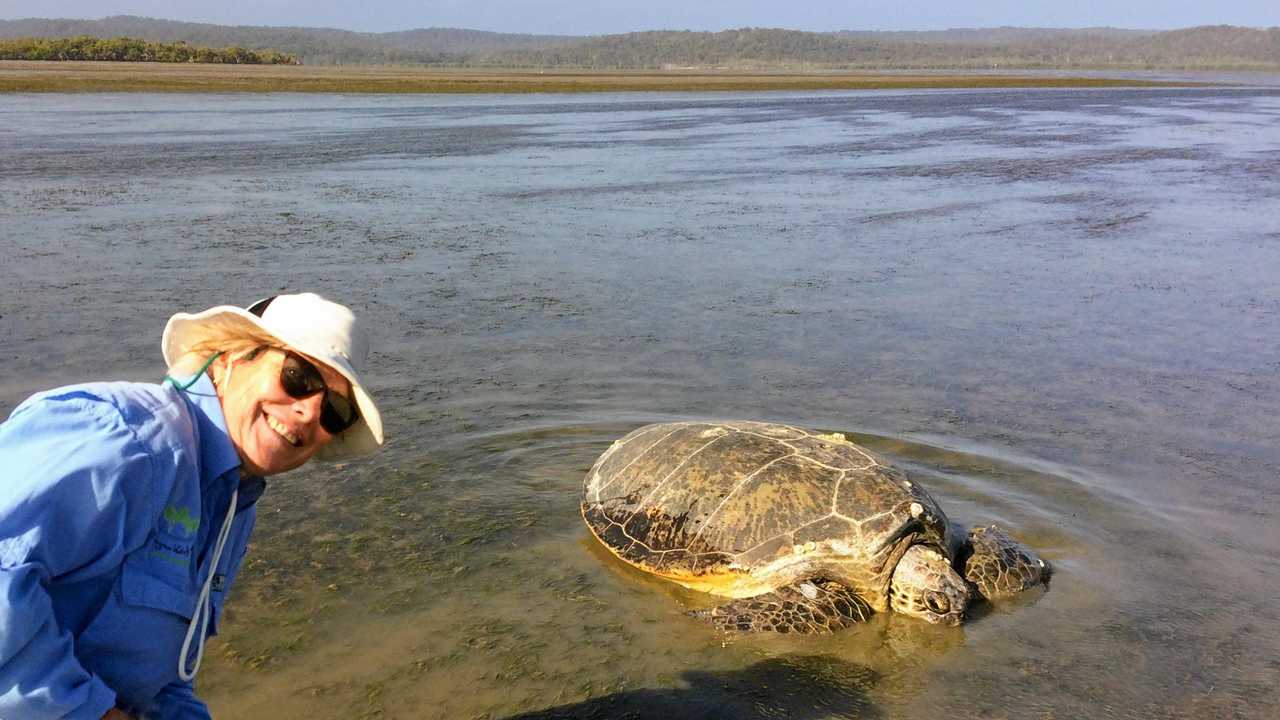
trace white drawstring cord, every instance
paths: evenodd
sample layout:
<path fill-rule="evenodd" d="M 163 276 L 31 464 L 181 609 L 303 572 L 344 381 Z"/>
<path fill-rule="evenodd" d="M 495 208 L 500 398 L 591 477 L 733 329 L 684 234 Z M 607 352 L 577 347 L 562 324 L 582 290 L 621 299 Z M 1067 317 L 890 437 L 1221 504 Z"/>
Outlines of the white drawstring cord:
<path fill-rule="evenodd" d="M 228 537 L 235 513 L 238 496 L 238 487 L 232 491 L 230 504 L 223 524 L 216 542 L 208 576 L 202 588 L 194 610 L 178 661 L 178 672 L 181 679 L 188 682 L 194 679 L 201 663 L 204 650 L 206 632 L 211 613 L 209 601 L 212 583 L 217 572 L 218 564 Z M 197 625 L 197 620 L 200 628 L 195 664 L 188 674 L 186 668 L 186 661 Z"/>

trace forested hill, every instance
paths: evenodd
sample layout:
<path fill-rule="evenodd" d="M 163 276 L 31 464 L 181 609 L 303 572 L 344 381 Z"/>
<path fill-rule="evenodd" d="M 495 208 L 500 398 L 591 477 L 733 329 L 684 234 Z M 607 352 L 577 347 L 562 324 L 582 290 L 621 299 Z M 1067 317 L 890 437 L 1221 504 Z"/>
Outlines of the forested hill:
<path fill-rule="evenodd" d="M 1007 27 L 989 28 L 962 28 L 934 31 L 870 31 L 844 30 L 833 33 L 839 37 L 891 41 L 994 45 L 1032 43 L 1052 39 L 1092 38 L 1101 37 L 1119 40 L 1153 35 L 1159 32 L 1154 30 L 1138 30 L 1101 27 L 1078 29 Z"/>
<path fill-rule="evenodd" d="M 431 28 L 387 33 L 362 33 L 325 28 L 228 26 L 117 16 L 98 20 L 58 20 L 36 19 L 0 21 L 0 38 L 94 36 L 139 38 L 154 42 L 182 42 L 204 46 L 272 49 L 298 57 L 305 64 L 400 64 L 437 66 L 620 69 L 682 68 L 771 69 L 975 68 L 1074 68 L 1235 69 L 1280 70 L 1280 28 L 1259 29 L 1228 26 L 1208 26 L 1169 31 L 1112 29 L 995 28 L 918 32 L 843 31 L 824 33 L 750 27 L 719 32 L 655 31 L 591 37 L 507 34 L 458 29 Z"/>
<path fill-rule="evenodd" d="M 274 49 L 294 55 L 306 64 L 464 64 L 472 54 L 515 48 L 544 46 L 578 39 L 571 36 L 552 36 L 509 34 L 461 29 L 435 28 L 383 33 L 365 33 L 327 28 L 250 26 L 229 26 L 174 21 L 122 15 L 96 20 L 60 19 L 25 19 L 0 22 L 0 39 L 35 37 L 44 38 L 81 36 L 138 38 L 154 42 L 180 42 L 211 47 L 238 46 L 254 49 Z"/>
<path fill-rule="evenodd" d="M 511 67 L 585 67 L 596 68 L 721 67 L 729 69 L 771 68 L 784 69 L 961 68 L 1111 68 L 1280 70 L 1280 27 L 1266 30 L 1221 26 L 1161 32 L 1056 30 L 992 33 L 983 38 L 974 31 L 947 31 L 957 33 L 920 33 L 930 39 L 906 40 L 907 34 L 820 33 L 752 28 L 711 33 L 660 31 L 586 38 L 553 46 L 483 53 L 472 60 Z"/>

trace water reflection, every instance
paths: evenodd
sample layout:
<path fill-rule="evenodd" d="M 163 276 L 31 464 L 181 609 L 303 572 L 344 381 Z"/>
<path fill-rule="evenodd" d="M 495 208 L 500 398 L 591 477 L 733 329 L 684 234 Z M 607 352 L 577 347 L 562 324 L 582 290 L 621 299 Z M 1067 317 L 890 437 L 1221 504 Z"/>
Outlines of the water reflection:
<path fill-rule="evenodd" d="M 33 391 L 86 379 L 160 379 L 157 333 L 170 313 L 288 290 L 315 290 L 349 301 L 378 328 L 369 379 L 385 409 L 389 445 L 372 461 L 272 478 L 247 564 L 200 681 L 217 717 L 502 717 L 589 702 L 594 696 L 710 684 L 778 658 L 821 655 L 876 674 L 849 684 L 887 716 L 1272 717 L 1280 706 L 1280 527 L 1273 502 L 1280 476 L 1278 300 L 1280 92 L 1273 88 L 554 97 L 30 96 L 0 99 L 0 309 L 0 413 Z M 596 552 L 577 510 L 583 473 L 611 441 L 650 421 L 757 419 L 844 432 L 907 469 L 962 527 L 997 522 L 1054 564 L 1053 590 L 1027 603 L 998 603 L 961 629 L 940 633 L 886 616 L 819 640 L 720 635 L 685 614 L 709 600 L 639 574 Z"/>

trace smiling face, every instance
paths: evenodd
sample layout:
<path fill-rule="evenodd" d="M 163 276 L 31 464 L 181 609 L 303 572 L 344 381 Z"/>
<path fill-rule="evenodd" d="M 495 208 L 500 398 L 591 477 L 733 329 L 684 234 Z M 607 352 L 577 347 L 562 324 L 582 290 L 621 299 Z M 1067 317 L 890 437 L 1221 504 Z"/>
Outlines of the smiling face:
<path fill-rule="evenodd" d="M 324 392 L 317 392 L 304 398 L 292 398 L 281 385 L 280 375 L 286 352 L 277 348 L 269 348 L 255 354 L 219 357 L 213 366 L 215 383 L 231 440 L 243 464 L 243 470 L 250 474 L 264 476 L 280 473 L 299 467 L 334 438 L 319 425 Z M 350 383 L 334 370 L 318 362 L 312 361 L 331 390 L 351 398 Z"/>

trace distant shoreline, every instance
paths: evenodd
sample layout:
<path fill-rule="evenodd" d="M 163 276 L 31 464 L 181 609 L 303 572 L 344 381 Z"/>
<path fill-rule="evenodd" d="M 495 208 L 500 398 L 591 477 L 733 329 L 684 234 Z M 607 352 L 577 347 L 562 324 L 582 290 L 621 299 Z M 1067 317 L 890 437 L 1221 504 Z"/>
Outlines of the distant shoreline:
<path fill-rule="evenodd" d="M 307 66 L 381 65 L 439 69 L 537 69 L 573 72 L 584 68 L 598 71 L 700 69 L 728 71 L 875 72 L 887 69 L 939 69 L 981 73 L 992 68 L 1087 71 L 1280 71 L 1280 28 L 1204 25 L 1168 30 L 1143 30 L 1112 28 L 975 28 L 934 31 L 808 31 L 760 26 L 712 31 L 658 29 L 602 35 L 536 35 L 435 27 L 385 32 L 358 32 L 333 28 L 264 26 L 232 26 L 114 15 L 100 20 L 46 19 L 0 20 L 0 38 L 57 44 L 77 37 L 120 38 L 214 48 L 235 47 L 288 54 Z M 35 59 L 141 59 L 138 53 L 122 58 L 94 53 L 60 55 L 50 49 Z"/>
<path fill-rule="evenodd" d="M 449 70 L 399 67 L 343 66 L 207 65 L 124 62 L 68 61 L 0 61 L 0 93 L 163 92 L 210 93 L 233 92 L 255 93 L 280 92 L 399 94 L 551 93 L 651 91 L 749 91 L 899 89 L 1149 87 L 1191 87 L 1211 84 L 1102 77 L 990 74 L 967 71 L 943 72 L 841 72 L 817 73 L 677 71 L 623 71 Z"/>

